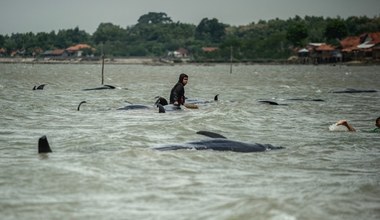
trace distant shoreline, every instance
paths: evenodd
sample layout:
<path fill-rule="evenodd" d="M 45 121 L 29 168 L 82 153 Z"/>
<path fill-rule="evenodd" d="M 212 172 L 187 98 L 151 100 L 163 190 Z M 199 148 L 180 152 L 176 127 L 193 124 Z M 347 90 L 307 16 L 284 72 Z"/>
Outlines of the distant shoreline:
<path fill-rule="evenodd" d="M 0 58 L 0 63 L 10 63 L 39 64 L 100 64 L 103 62 L 99 59 L 80 59 L 76 58 L 72 59 L 47 59 L 25 58 L 21 58 L 17 57 L 19 58 Z M 105 59 L 105 63 L 108 64 L 151 64 L 160 63 L 157 59 L 149 58 L 117 58 L 113 59 Z"/>
<path fill-rule="evenodd" d="M 185 60 L 186 61 L 174 61 L 157 58 L 141 57 L 136 58 L 119 58 L 105 59 L 105 64 L 110 65 L 158 65 L 180 65 L 184 64 L 203 65 L 230 64 L 230 62 L 214 61 L 207 61 L 197 62 Z M 18 63 L 27 64 L 101 64 L 101 60 L 96 58 L 94 59 L 83 59 L 79 58 L 67 59 L 48 59 L 24 58 L 18 57 L 14 58 L 4 57 L 0 57 L 0 63 L 13 64 L 20 64 Z M 315 65 L 313 64 L 304 64 L 297 62 L 286 60 L 276 60 L 260 59 L 262 60 L 244 61 L 236 61 L 232 63 L 235 65 L 239 64 L 246 65 L 257 65 L 261 64 L 274 65 Z M 364 65 L 380 65 L 380 61 L 375 61 L 354 61 L 338 63 L 323 63 L 318 65 L 353 65 L 357 66 Z"/>

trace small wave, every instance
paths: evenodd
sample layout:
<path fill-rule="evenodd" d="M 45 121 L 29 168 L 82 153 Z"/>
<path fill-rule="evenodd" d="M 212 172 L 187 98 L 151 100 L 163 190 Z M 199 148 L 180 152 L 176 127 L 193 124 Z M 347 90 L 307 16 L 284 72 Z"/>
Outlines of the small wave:
<path fill-rule="evenodd" d="M 329 126 L 329 131 L 333 131 L 340 132 L 348 131 L 348 129 L 344 126 L 340 126 L 335 123 Z"/>

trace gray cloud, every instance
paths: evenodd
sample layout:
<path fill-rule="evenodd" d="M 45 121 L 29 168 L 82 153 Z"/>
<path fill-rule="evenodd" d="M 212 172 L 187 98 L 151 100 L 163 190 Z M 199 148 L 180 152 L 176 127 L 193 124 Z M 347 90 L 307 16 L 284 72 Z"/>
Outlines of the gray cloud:
<path fill-rule="evenodd" d="M 283 19 L 287 19 L 296 15 L 303 17 L 306 15 L 312 16 L 335 17 L 361 16 L 365 15 L 369 17 L 380 16 L 380 5 L 377 0 L 317 0 L 236 0 L 232 1 L 212 0 L 111 0 L 104 1 L 99 0 L 0 0 L 0 34 L 22 33 L 29 32 L 44 32 L 57 31 L 61 29 L 68 29 L 77 27 L 91 34 L 95 31 L 99 24 L 103 22 L 109 22 L 122 27 L 130 26 L 136 24 L 139 17 L 149 12 L 165 12 L 174 21 L 178 21 L 197 25 L 204 17 L 216 18 L 221 22 L 232 25 L 243 25 L 262 20 L 266 20 L 278 18 Z"/>

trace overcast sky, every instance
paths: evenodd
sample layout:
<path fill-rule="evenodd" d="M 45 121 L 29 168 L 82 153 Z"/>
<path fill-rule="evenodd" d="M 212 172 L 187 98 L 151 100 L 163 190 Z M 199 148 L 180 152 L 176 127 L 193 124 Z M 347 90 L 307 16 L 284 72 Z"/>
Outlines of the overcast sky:
<path fill-rule="evenodd" d="M 277 18 L 285 20 L 299 14 L 303 19 L 304 15 L 330 17 L 334 18 L 338 16 L 345 18 L 352 16 L 367 16 L 371 18 L 380 15 L 380 0 L 375 0 L 0 0 L 0 34 L 5 35 L 14 33 L 39 32 L 49 32 L 64 29 L 72 29 L 76 27 L 92 35 L 101 22 L 110 22 L 123 28 L 136 24 L 140 16 L 152 12 L 164 12 L 175 22 L 188 23 L 198 25 L 203 18 L 217 18 L 220 22 L 231 25 L 244 25 L 261 20 L 268 20 Z"/>

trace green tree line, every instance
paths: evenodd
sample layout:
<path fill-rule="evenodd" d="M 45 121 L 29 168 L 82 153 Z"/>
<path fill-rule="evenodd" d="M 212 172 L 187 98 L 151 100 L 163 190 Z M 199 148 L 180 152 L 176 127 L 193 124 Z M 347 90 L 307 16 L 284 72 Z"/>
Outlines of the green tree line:
<path fill-rule="evenodd" d="M 0 35 L 0 47 L 6 50 L 9 56 L 11 51 L 22 51 L 24 56 L 31 56 L 39 47 L 42 51 L 54 49 L 63 49 L 79 43 L 85 43 L 97 48 L 94 55 L 99 56 L 102 50 L 109 57 L 146 57 L 164 57 L 168 52 L 183 48 L 187 49 L 194 60 L 218 60 L 222 61 L 229 60 L 232 52 L 233 59 L 241 61 L 259 59 L 286 59 L 294 53 L 294 48 L 301 48 L 309 42 L 325 42 L 338 46 L 340 40 L 347 36 L 356 36 L 367 33 L 380 31 L 380 17 L 352 16 L 345 19 L 339 17 L 333 18 L 328 18 L 313 16 L 306 16 L 302 18 L 298 16 L 284 20 L 276 18 L 266 21 L 262 20 L 245 25 L 233 26 L 222 23 L 216 19 L 203 18 L 198 25 L 175 22 L 164 12 L 150 12 L 141 16 L 135 25 L 124 28 L 111 23 L 101 23 L 92 35 L 76 27 L 72 29 L 53 31 L 49 33 L 14 33 L 10 35 Z M 202 47 L 215 47 L 220 48 L 213 52 L 203 52 Z"/>

